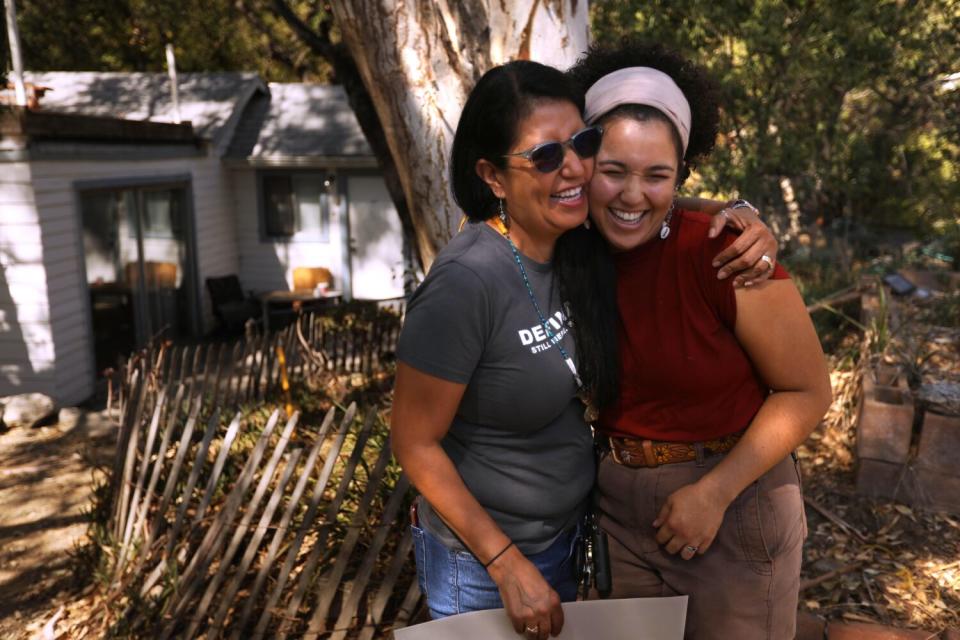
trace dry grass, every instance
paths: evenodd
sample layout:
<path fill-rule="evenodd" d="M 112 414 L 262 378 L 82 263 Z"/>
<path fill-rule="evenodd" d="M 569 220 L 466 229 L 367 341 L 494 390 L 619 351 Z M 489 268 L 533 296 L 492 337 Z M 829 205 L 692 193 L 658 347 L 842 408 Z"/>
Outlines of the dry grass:
<path fill-rule="evenodd" d="M 960 625 L 960 516 L 890 502 L 869 500 L 855 494 L 855 462 L 856 422 L 863 372 L 869 356 L 859 357 L 876 338 L 868 334 L 862 343 L 859 334 L 851 334 L 833 362 L 834 402 L 823 422 L 799 452 L 805 476 L 806 496 L 836 518 L 841 524 L 808 507 L 809 535 L 805 548 L 803 579 L 813 581 L 833 571 L 838 575 L 806 589 L 801 595 L 801 609 L 834 619 L 875 622 L 900 627 L 939 631 Z M 931 326 L 924 321 L 933 319 L 928 306 L 901 306 L 901 321 L 880 355 L 904 364 L 913 386 L 933 380 L 953 379 L 960 368 L 956 340 L 943 340 L 944 335 L 956 336 L 956 328 Z"/>

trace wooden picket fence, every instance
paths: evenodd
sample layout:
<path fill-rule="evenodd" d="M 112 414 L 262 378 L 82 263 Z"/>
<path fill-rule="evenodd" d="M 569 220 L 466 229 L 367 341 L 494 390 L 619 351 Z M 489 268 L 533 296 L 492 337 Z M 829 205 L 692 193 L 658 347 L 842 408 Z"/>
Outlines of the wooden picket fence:
<path fill-rule="evenodd" d="M 283 349 L 287 374 L 303 376 L 320 371 L 370 373 L 392 360 L 400 330 L 400 315 L 392 311 L 371 309 L 354 314 L 336 316 L 306 314 L 280 332 L 261 334 L 251 331 L 244 339 L 231 342 L 172 346 L 165 349 L 149 349 L 132 357 L 121 383 L 129 386 L 134 369 L 131 363 L 142 358 L 157 358 L 156 374 L 162 382 L 202 377 L 206 383 L 201 392 L 217 393 L 217 400 L 234 404 L 262 397 L 269 390 L 277 387 L 280 371 L 277 348 Z M 227 380 L 233 384 L 231 388 L 220 388 Z"/>
<path fill-rule="evenodd" d="M 103 631 L 112 635 L 167 638 L 222 637 L 236 638 L 295 637 L 344 639 L 386 637 L 418 613 L 421 599 L 411 560 L 412 543 L 405 517 L 410 494 L 408 481 L 392 461 L 383 413 L 377 406 L 337 408 L 304 419 L 297 410 L 287 415 L 288 389 L 319 370 L 370 373 L 391 356 L 400 322 L 358 324 L 344 331 L 323 318 L 306 317 L 277 334 L 251 335 L 235 344 L 148 349 L 130 359 L 117 395 L 120 433 L 112 478 L 108 532 L 109 584 L 103 615 Z"/>

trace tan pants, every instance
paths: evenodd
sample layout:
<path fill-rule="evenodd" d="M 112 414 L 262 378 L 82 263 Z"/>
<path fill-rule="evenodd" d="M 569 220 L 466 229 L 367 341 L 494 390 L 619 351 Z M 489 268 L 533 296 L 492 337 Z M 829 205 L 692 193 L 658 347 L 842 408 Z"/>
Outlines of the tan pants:
<path fill-rule="evenodd" d="M 800 486 L 799 469 L 790 455 L 742 492 L 727 510 L 717 537 L 707 552 L 688 561 L 666 552 L 656 541 L 652 523 L 668 496 L 678 488 L 695 482 L 723 458 L 715 457 L 701 461 L 634 469 L 615 464 L 608 454 L 598 468 L 598 510 L 600 526 L 608 533 L 614 598 L 689 595 L 685 638 L 697 640 L 794 639 L 803 541 L 807 531 Z"/>

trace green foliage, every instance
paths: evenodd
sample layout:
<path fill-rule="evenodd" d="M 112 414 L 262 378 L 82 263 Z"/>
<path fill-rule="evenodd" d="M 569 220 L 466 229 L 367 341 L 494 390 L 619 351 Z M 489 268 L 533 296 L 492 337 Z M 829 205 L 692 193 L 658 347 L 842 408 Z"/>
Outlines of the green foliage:
<path fill-rule="evenodd" d="M 25 64 L 29 70 L 160 71 L 166 68 L 164 48 L 168 42 L 174 44 L 179 71 L 258 71 L 265 79 L 275 81 L 326 80 L 329 74 L 328 65 L 308 55 L 306 48 L 262 0 L 70 0 L 18 0 L 18 17 Z M 325 15 L 325 9 L 315 3 L 301 1 L 310 22 Z"/>
<path fill-rule="evenodd" d="M 960 71 L 960 3 L 955 0 L 862 0 L 843 2 L 828 0 L 742 0 L 719 3 L 708 0 L 625 0 L 594 3 L 591 11 L 595 42 L 611 42 L 623 34 L 635 34 L 673 46 L 712 70 L 722 85 L 725 105 L 719 145 L 694 187 L 709 193 L 739 192 L 787 221 L 792 198 L 800 214 L 780 228 L 784 240 L 794 239 L 803 223 L 817 222 L 822 228 L 868 242 L 873 238 L 860 232 L 868 228 L 886 235 L 893 229 L 941 237 L 956 228 L 960 210 L 960 182 L 957 175 L 960 146 L 960 87 L 953 88 L 944 78 Z"/>
<path fill-rule="evenodd" d="M 857 281 L 861 268 L 861 264 L 855 264 L 849 269 L 836 268 L 846 257 L 839 255 L 836 248 L 822 247 L 811 251 L 798 251 L 784 257 L 781 262 L 789 272 L 807 304 L 821 303 L 830 296 L 849 288 L 851 284 Z M 829 353 L 834 353 L 842 344 L 851 330 L 862 330 L 863 325 L 855 319 L 859 312 L 859 299 L 832 305 L 824 305 L 811 316 L 824 349 Z"/>

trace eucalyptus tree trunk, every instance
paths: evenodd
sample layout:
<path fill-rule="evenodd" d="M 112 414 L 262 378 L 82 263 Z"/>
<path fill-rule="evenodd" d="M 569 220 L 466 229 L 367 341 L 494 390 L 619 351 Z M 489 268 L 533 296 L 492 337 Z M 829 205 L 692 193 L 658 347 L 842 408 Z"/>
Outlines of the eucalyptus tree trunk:
<path fill-rule="evenodd" d="M 462 214 L 454 202 L 450 190 L 448 166 L 450 149 L 459 115 L 468 93 L 480 76 L 491 67 L 515 59 L 531 59 L 564 69 L 587 47 L 589 33 L 587 0 L 355 0 L 332 0 L 331 5 L 342 39 L 354 60 L 377 113 L 404 192 L 424 269 L 428 269 L 436 254 L 455 232 Z"/>

